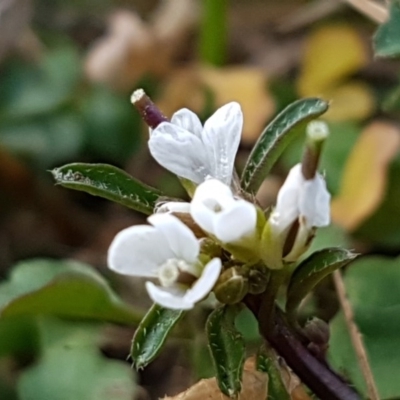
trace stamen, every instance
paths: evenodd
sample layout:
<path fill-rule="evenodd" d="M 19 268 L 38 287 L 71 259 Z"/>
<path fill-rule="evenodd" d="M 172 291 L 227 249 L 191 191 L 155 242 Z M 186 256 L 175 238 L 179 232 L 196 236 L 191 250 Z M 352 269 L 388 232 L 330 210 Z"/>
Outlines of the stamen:
<path fill-rule="evenodd" d="M 168 259 L 158 270 L 158 277 L 160 282 L 162 286 L 167 287 L 171 287 L 177 284 L 182 284 L 189 287 L 196 281 L 198 277 L 197 270 L 196 266 L 190 264 L 183 260 L 175 259 Z"/>

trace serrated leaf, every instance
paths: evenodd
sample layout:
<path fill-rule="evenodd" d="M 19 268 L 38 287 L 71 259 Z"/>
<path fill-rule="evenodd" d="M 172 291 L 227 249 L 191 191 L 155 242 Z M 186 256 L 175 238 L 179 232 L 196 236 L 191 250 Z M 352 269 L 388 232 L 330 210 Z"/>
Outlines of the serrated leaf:
<path fill-rule="evenodd" d="M 206 329 L 209 342 L 209 346 L 213 360 L 219 387 L 224 394 L 232 398 L 236 397 L 241 392 L 242 382 L 241 384 L 245 357 L 245 343 L 243 337 L 237 330 L 235 326 L 235 319 L 240 310 L 237 306 L 224 306 L 213 311 L 208 318 Z"/>
<path fill-rule="evenodd" d="M 63 317 L 107 321 L 129 325 L 136 325 L 140 319 L 140 315 L 123 303 L 111 290 L 107 282 L 95 271 L 86 265 L 70 261 L 38 260 L 20 262 L 12 271 L 10 279 L 0 285 L 0 319 L 3 320 L 7 318 L 37 315 L 52 315 Z"/>
<path fill-rule="evenodd" d="M 253 149 L 244 168 L 241 180 L 242 186 L 245 191 L 251 192 L 255 193 L 267 175 L 278 158 L 293 139 L 304 130 L 307 123 L 327 111 L 328 107 L 328 103 L 322 99 L 314 98 L 309 98 L 296 101 L 286 108 L 265 128 Z"/>
<path fill-rule="evenodd" d="M 256 370 L 264 372 L 268 375 L 268 400 L 290 400 L 291 397 L 286 388 L 282 379 L 280 371 L 280 367 L 277 361 L 277 357 L 272 354 L 268 354 L 265 348 L 263 346 L 257 354 L 256 363 Z"/>
<path fill-rule="evenodd" d="M 86 192 L 93 195 L 102 197 L 143 213 L 149 215 L 153 212 L 156 201 L 161 196 L 161 192 L 137 180 L 124 171 L 116 167 L 105 164 L 95 164 L 73 163 L 52 170 L 52 173 L 57 183 L 65 187 Z"/>
<path fill-rule="evenodd" d="M 136 369 L 140 369 L 146 366 L 157 357 L 163 346 L 169 334 L 176 324 L 183 316 L 185 312 L 182 310 L 173 310 L 164 308 L 156 304 L 154 304 L 150 309 L 141 322 L 133 337 L 131 349 L 131 356 L 134 362 Z"/>
<path fill-rule="evenodd" d="M 400 55 L 400 0 L 392 0 L 389 13 L 389 20 L 381 25 L 376 32 L 373 40 L 374 46 L 375 55 L 382 57 L 395 57 Z"/>
<path fill-rule="evenodd" d="M 293 314 L 304 297 L 324 278 L 336 270 L 344 266 L 356 258 L 357 254 L 345 249 L 339 248 L 330 248 L 315 252 L 298 266 L 291 278 L 287 292 L 287 300 L 286 309 L 289 314 Z"/>

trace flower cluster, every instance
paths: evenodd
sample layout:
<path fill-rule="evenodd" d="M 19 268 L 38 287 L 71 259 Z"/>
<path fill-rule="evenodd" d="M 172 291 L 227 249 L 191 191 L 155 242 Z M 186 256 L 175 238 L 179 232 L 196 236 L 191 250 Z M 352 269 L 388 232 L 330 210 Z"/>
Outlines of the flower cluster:
<path fill-rule="evenodd" d="M 192 197 L 191 203 L 169 202 L 158 205 L 154 214 L 148 218 L 149 225 L 133 226 L 122 231 L 116 236 L 109 249 L 108 260 L 110 268 L 118 273 L 156 279 L 160 285 L 156 285 L 151 281 L 146 282 L 147 291 L 154 302 L 171 309 L 189 309 L 209 294 L 218 283 L 224 268 L 225 261 L 239 265 L 255 265 L 261 261 L 270 269 L 282 268 L 285 262 L 295 262 L 307 248 L 316 228 L 329 224 L 329 207 L 330 197 L 323 177 L 317 173 L 310 179 L 305 178 L 300 164 L 293 167 L 279 193 L 276 206 L 267 220 L 263 211 L 255 204 L 242 197 L 235 178 L 234 163 L 240 141 L 243 119 L 240 104 L 233 102 L 220 108 L 202 125 L 198 117 L 191 110 L 183 109 L 174 114 L 170 121 L 163 121 L 150 130 L 149 149 L 156 161 L 182 179 L 190 181 L 194 190 L 188 192 Z M 206 245 L 211 240 L 214 245 L 212 253 Z"/>

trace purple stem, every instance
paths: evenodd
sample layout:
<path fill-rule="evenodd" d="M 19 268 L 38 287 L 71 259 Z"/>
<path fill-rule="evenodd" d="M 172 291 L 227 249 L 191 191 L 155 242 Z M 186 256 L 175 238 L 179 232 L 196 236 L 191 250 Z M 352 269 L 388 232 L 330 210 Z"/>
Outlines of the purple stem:
<path fill-rule="evenodd" d="M 358 393 L 349 386 L 342 378 L 329 368 L 329 366 L 316 358 L 310 352 L 301 342 L 296 335 L 289 327 L 283 317 L 280 309 L 276 307 L 274 315 L 273 327 L 268 329 L 262 328 L 269 325 L 260 323 L 261 334 L 270 344 L 285 360 L 289 366 L 301 380 L 305 384 L 321 399 L 326 400 L 360 400 L 361 398 Z M 259 309 L 260 311 L 260 297 L 248 295 L 245 299 L 246 304 L 260 322 Z"/>

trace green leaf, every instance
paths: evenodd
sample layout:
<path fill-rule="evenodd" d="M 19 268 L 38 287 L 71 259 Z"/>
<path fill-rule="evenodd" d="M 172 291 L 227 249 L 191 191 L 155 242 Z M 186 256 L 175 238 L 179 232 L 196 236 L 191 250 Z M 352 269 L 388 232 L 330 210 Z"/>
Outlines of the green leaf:
<path fill-rule="evenodd" d="M 116 167 L 105 164 L 95 164 L 73 163 L 52 170 L 52 173 L 57 183 L 65 187 L 86 192 L 93 195 L 102 197 L 148 215 L 152 214 L 157 200 L 162 195 L 159 191 L 144 184 L 134 178 L 124 171 Z"/>
<path fill-rule="evenodd" d="M 322 99 L 314 98 L 310 98 L 297 101 L 291 104 L 285 109 L 265 128 L 253 149 L 244 168 L 241 180 L 243 189 L 249 192 L 256 192 L 278 158 L 293 139 L 304 131 L 306 124 L 311 120 L 326 112 L 328 108 L 328 103 Z"/>
<path fill-rule="evenodd" d="M 99 158 L 109 162 L 122 164 L 129 159 L 140 144 L 141 140 L 141 119 L 139 113 L 133 113 L 131 104 L 123 97 L 103 87 L 94 87 L 90 93 L 82 100 L 81 109 L 82 116 L 86 124 L 87 142 L 87 151 Z"/>
<path fill-rule="evenodd" d="M 26 362 L 27 357 L 37 354 L 39 351 L 39 335 L 36 322 L 33 317 L 18 317 L 14 318 L 2 319 L 0 322 L 0 357 L 11 354 L 17 357 L 21 357 Z"/>
<path fill-rule="evenodd" d="M 135 326 L 140 320 L 140 315 L 127 306 L 113 293 L 105 280 L 96 272 L 86 265 L 70 261 L 62 261 L 42 260 L 38 259 L 19 263 L 13 269 L 9 280 L 0 285 L 0 320 L 11 317 L 46 314 L 64 317 L 107 321 Z"/>
<path fill-rule="evenodd" d="M 12 152 L 33 162 L 41 168 L 46 168 L 49 166 L 53 166 L 58 162 L 62 162 L 68 159 L 77 157 L 83 146 L 84 142 L 84 127 L 81 119 L 78 115 L 68 112 L 60 112 L 60 113 L 15 121 L 11 123 L 3 123 L 0 127 L 0 137 L 2 145 Z"/>
<path fill-rule="evenodd" d="M 388 21 L 379 26 L 376 32 L 373 40 L 374 46 L 375 55 L 382 57 L 395 57 L 400 55 L 400 0 L 392 0 L 389 13 L 389 17 Z"/>
<path fill-rule="evenodd" d="M 293 314 L 300 303 L 308 293 L 312 291 L 317 284 L 324 278 L 336 270 L 346 265 L 357 257 L 357 255 L 345 249 L 339 248 L 330 248 L 315 252 L 298 266 L 292 276 L 287 291 L 287 300 L 286 309 L 289 314 Z"/>
<path fill-rule="evenodd" d="M 0 397 L 1 399 L 14 400 L 21 400 L 17 398 L 17 394 L 14 387 L 12 387 L 12 383 L 8 382 L 9 379 L 0 376 Z"/>
<path fill-rule="evenodd" d="M 245 357 L 245 343 L 242 336 L 237 330 L 235 326 L 235 319 L 241 309 L 236 306 L 224 306 L 213 311 L 208 318 L 206 329 L 209 342 L 209 346 L 213 360 L 217 379 L 220 390 L 226 395 L 233 398 L 237 396 L 241 390 L 241 383 Z"/>
<path fill-rule="evenodd" d="M 257 370 L 264 372 L 268 374 L 268 400 L 291 400 L 291 396 L 286 389 L 281 376 L 279 362 L 276 354 L 274 354 L 272 350 L 266 349 L 264 345 L 257 354 L 256 362 L 256 366 Z"/>
<path fill-rule="evenodd" d="M 344 280 L 348 297 L 354 313 L 355 321 L 361 333 L 367 352 L 368 358 L 381 399 L 400 399 L 400 381 L 397 377 L 397 373 L 400 369 L 400 293 L 399 289 L 400 275 L 400 258 L 393 258 L 378 256 L 367 256 L 355 261 L 344 275 Z M 367 398 L 367 390 L 348 332 L 343 313 L 339 312 L 331 322 L 331 337 L 329 351 L 329 358 L 334 368 L 349 378 L 359 391 Z"/>
<path fill-rule="evenodd" d="M 102 400 L 130 400 L 136 397 L 136 387 L 134 373 L 129 366 L 123 361 L 112 360 L 103 356 L 98 347 L 98 343 L 101 332 L 101 326 L 97 325 L 46 319 L 40 319 L 40 330 L 42 354 L 36 363 L 21 371 L 17 382 L 18 398 L 22 400 L 87 400 L 91 399 Z"/>
<path fill-rule="evenodd" d="M 259 331 L 259 327 L 258 322 L 253 313 L 247 308 L 243 308 L 236 317 L 235 322 L 236 329 L 242 334 L 246 342 L 256 342 L 254 343 L 260 342 L 261 338 Z"/>
<path fill-rule="evenodd" d="M 1 116 L 14 119 L 47 113 L 59 108 L 71 99 L 76 92 L 76 88 L 81 74 L 81 66 L 78 51 L 72 46 L 63 46 L 47 53 L 43 58 L 38 67 L 33 67 L 25 64 L 12 65 L 9 71 L 3 75 L 1 80 L 3 109 Z"/>
<path fill-rule="evenodd" d="M 154 304 L 143 319 L 137 329 L 133 338 L 131 349 L 131 356 L 134 362 L 136 369 L 140 369 L 146 366 L 157 357 L 163 346 L 169 334 L 177 323 L 183 316 L 185 312 L 182 310 L 173 310 L 164 308 L 156 304 Z"/>

